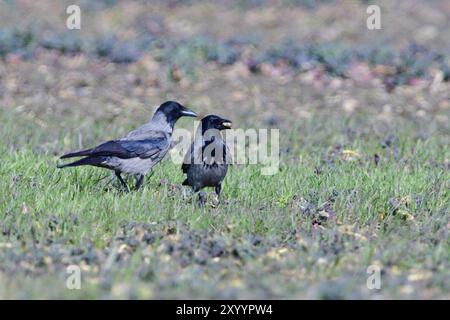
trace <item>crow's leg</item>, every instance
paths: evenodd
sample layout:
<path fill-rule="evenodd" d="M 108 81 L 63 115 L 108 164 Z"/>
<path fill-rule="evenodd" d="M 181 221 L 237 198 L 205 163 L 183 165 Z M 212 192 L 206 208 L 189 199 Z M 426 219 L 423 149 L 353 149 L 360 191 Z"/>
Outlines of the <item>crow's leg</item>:
<path fill-rule="evenodd" d="M 218 197 L 219 197 L 221 192 L 222 188 L 221 184 L 219 184 L 215 186 L 215 191 Z"/>
<path fill-rule="evenodd" d="M 142 186 L 144 179 L 144 175 L 142 174 L 140 174 L 138 178 L 137 176 L 136 186 L 135 184 L 135 190 L 140 190 L 138 189 Z"/>
<path fill-rule="evenodd" d="M 124 186 L 127 191 L 131 191 L 130 190 L 128 186 L 125 182 L 121 176 L 119 171 L 115 171 L 115 174 L 118 179 L 122 185 L 123 186 Z"/>
<path fill-rule="evenodd" d="M 222 188 L 221 184 L 219 184 L 215 186 L 215 194 L 212 194 L 211 196 L 211 200 L 212 204 L 211 204 L 213 208 L 217 207 L 220 202 L 220 195 Z"/>
<path fill-rule="evenodd" d="M 198 202 L 201 207 L 202 207 L 206 204 L 207 200 L 207 194 L 205 192 L 201 191 L 198 194 Z"/>

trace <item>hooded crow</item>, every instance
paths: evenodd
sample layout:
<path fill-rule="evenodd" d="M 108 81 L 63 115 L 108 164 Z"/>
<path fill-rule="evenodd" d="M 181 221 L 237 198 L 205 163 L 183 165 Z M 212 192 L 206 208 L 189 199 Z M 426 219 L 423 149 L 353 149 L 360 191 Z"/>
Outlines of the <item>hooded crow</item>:
<path fill-rule="evenodd" d="M 170 148 L 173 129 L 177 120 L 183 116 L 196 117 L 196 113 L 190 110 L 178 103 L 173 101 L 167 101 L 160 105 L 150 121 L 127 134 L 125 137 L 115 140 L 111 140 L 101 144 L 93 148 L 74 152 L 63 155 L 61 159 L 76 157 L 83 157 L 82 159 L 66 164 L 57 165 L 58 168 L 73 167 L 85 165 L 89 165 L 109 169 L 114 171 L 121 184 L 128 190 L 128 187 L 121 175 L 122 173 L 134 176 L 137 178 L 135 189 L 139 189 L 143 182 L 144 176 L 153 166 L 163 159 Z"/>
<path fill-rule="evenodd" d="M 187 176 L 186 180 L 181 184 L 191 186 L 195 193 L 205 187 L 215 187 L 215 191 L 218 197 L 222 188 L 222 184 L 227 172 L 229 160 L 229 155 L 226 145 L 219 131 L 231 128 L 231 121 L 215 115 L 208 115 L 202 119 L 197 131 L 193 142 L 190 149 L 185 156 L 182 166 L 182 170 Z"/>

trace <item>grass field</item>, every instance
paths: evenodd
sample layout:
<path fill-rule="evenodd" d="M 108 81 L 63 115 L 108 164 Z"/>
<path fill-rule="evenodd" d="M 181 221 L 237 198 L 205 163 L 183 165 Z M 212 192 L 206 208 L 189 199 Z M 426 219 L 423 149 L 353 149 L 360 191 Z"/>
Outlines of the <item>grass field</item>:
<path fill-rule="evenodd" d="M 292 71 L 283 64 L 262 62 L 257 73 L 250 72 L 243 61 L 226 64 L 203 60 L 196 47 L 177 45 L 178 53 L 167 61 L 155 59 L 157 49 L 150 49 L 135 61 L 124 63 L 112 62 L 81 52 L 67 54 L 51 49 L 33 49 L 33 58 L 27 59 L 14 52 L 5 55 L 0 66 L 0 298 L 49 298 L 146 299 L 150 298 L 347 299 L 450 299 L 450 85 L 436 68 L 421 76 L 411 73 L 392 90 L 378 77 L 365 81 L 320 70 Z M 214 113 L 231 119 L 237 128 L 280 128 L 280 171 L 272 176 L 261 176 L 259 165 L 232 165 L 225 181 L 221 202 L 217 207 L 210 202 L 200 208 L 192 194 L 180 184 L 184 179 L 179 167 L 167 159 L 157 166 L 140 191 L 125 193 L 104 184 L 109 173 L 96 168 L 56 169 L 57 157 L 66 151 L 89 146 L 122 135 L 151 116 L 154 106 L 168 99 L 175 99 L 203 115 Z M 236 22 L 231 31 L 213 27 L 210 36 L 220 42 L 230 32 L 251 22 L 250 27 L 270 30 L 262 38 L 261 47 L 280 35 L 271 32 L 271 22 L 280 33 L 293 36 L 293 25 L 280 22 L 287 9 L 281 6 L 234 9 L 195 3 L 190 6 L 176 5 L 168 10 L 161 32 L 167 39 L 188 36 L 183 32 L 201 33 L 219 8 L 227 13 L 225 20 Z M 295 7 L 292 14 L 306 17 L 300 37 L 319 28 L 326 34 L 330 26 L 315 26 L 311 19 L 335 17 L 339 23 L 343 9 L 327 3 L 315 9 Z M 432 14 L 450 13 L 439 7 L 425 6 L 424 16 L 404 19 L 402 27 L 415 26 L 418 18 L 439 30 L 434 39 L 424 41 L 427 46 L 441 47 L 446 31 Z M 140 7 L 133 3 L 123 16 L 120 4 L 102 10 L 102 24 L 126 25 Z M 367 42 L 371 38 L 351 25 L 332 41 Z M 79 265 L 82 273 L 81 290 L 69 290 L 66 285 L 68 265 Z M 369 290 L 366 284 L 370 264 L 381 267 L 381 289 Z M 387 29 L 383 36 L 387 42 L 400 36 L 401 28 Z M 181 119 L 177 126 L 193 130 L 191 119 Z M 264 49 L 246 44 L 240 56 L 244 60 L 246 50 Z M 408 33 L 409 41 L 420 41 L 420 33 Z M 347 2 L 348 10 L 364 8 Z M 238 23 L 243 13 L 248 19 Z"/>

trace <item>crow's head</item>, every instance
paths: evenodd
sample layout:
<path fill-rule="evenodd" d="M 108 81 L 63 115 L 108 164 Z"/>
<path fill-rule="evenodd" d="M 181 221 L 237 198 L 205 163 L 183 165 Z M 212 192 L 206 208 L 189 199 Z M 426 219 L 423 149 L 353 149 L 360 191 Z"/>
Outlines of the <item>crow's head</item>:
<path fill-rule="evenodd" d="M 201 120 L 201 122 L 203 133 L 207 130 L 213 129 L 220 130 L 230 129 L 231 127 L 232 122 L 229 120 L 220 117 L 215 115 L 208 115 Z"/>
<path fill-rule="evenodd" d="M 168 122 L 172 124 L 173 124 L 180 118 L 184 116 L 191 117 L 197 117 L 197 114 L 193 111 L 174 101 L 167 101 L 160 105 L 155 114 L 163 114 Z"/>

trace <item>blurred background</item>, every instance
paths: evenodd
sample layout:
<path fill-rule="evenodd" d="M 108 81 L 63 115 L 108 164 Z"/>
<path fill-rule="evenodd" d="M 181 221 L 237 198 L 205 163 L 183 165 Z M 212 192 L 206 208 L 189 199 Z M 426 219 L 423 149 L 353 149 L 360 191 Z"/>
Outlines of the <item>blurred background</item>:
<path fill-rule="evenodd" d="M 150 116 L 148 108 L 168 99 L 176 99 L 204 113 L 220 110 L 221 114 L 235 118 L 239 126 L 288 127 L 300 119 L 337 114 L 351 119 L 372 114 L 387 122 L 399 115 L 410 120 L 442 127 L 448 125 L 450 64 L 450 3 L 444 0 L 422 1 L 355 1 L 310 0 L 190 1 L 117 1 L 111 0 L 89 1 L 3 1 L 0 6 L 0 107 L 48 128 L 52 127 L 53 140 L 45 136 L 45 144 L 61 140 L 61 130 L 82 129 L 97 121 L 106 120 L 124 130 L 141 119 Z M 381 9 L 382 30 L 368 30 L 366 26 L 368 4 L 377 4 Z M 77 3 L 81 9 L 81 30 L 66 29 L 66 7 Z"/>

